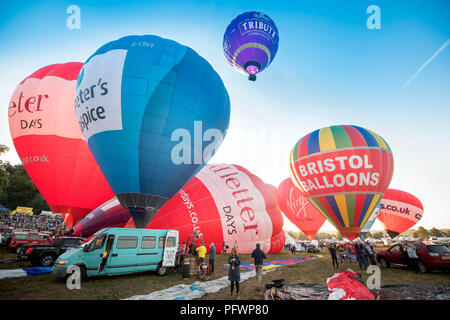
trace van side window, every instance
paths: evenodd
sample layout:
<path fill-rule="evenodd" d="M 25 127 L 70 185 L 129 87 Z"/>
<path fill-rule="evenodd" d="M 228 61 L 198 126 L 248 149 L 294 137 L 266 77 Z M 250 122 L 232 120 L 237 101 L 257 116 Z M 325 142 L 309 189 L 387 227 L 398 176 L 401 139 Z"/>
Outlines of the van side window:
<path fill-rule="evenodd" d="M 31 238 L 29 239 L 34 240 L 39 240 L 39 235 L 31 235 Z"/>
<path fill-rule="evenodd" d="M 172 248 L 176 246 L 175 239 L 175 237 L 169 237 L 167 241 L 167 246 L 168 248 Z"/>
<path fill-rule="evenodd" d="M 16 234 L 15 236 L 15 240 L 26 240 L 28 239 L 28 235 L 26 234 Z"/>
<path fill-rule="evenodd" d="M 165 241 L 166 237 L 160 237 L 159 239 L 158 248 L 164 248 L 165 246 Z"/>
<path fill-rule="evenodd" d="M 138 237 L 126 236 L 121 236 L 123 237 L 119 237 L 117 243 L 116 248 L 119 249 L 130 249 L 135 248 L 137 247 Z"/>
<path fill-rule="evenodd" d="M 156 237 L 152 236 L 145 236 L 142 238 L 142 242 L 141 247 L 143 249 L 151 249 L 155 248 L 156 244 Z"/>

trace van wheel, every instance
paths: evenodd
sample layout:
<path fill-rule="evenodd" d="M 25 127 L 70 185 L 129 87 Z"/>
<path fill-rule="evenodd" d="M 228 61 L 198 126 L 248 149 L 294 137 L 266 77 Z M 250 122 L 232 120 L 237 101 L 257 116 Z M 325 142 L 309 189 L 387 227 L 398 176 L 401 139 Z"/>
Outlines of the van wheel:
<path fill-rule="evenodd" d="M 22 246 L 18 246 L 16 249 L 16 253 L 19 255 L 25 255 L 26 249 L 26 248 Z"/>
<path fill-rule="evenodd" d="M 54 255 L 50 254 L 45 254 L 41 257 L 40 264 L 45 267 L 49 267 L 53 265 L 55 261 L 55 259 Z"/>
<path fill-rule="evenodd" d="M 87 279 L 87 275 L 86 268 L 84 265 L 78 265 L 78 266 L 80 269 L 80 273 L 81 273 L 80 277 L 82 281 L 85 281 Z"/>
<path fill-rule="evenodd" d="M 162 262 L 160 263 L 159 263 L 156 271 L 159 276 L 163 276 L 166 275 L 167 271 L 167 268 L 162 266 Z"/>

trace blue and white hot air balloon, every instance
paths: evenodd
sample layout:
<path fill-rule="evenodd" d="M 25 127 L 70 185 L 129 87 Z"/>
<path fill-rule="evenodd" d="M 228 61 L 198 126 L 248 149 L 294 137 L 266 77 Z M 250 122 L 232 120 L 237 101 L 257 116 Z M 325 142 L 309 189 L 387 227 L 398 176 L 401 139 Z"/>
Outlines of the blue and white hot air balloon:
<path fill-rule="evenodd" d="M 227 91 L 220 77 L 208 62 L 191 49 L 174 41 L 151 35 L 129 36 L 107 43 L 100 48 L 85 62 L 78 78 L 75 97 L 75 108 L 81 129 L 99 166 L 123 207 L 129 209 L 137 227 L 145 227 L 158 210 L 201 169 L 222 141 L 229 125 L 230 103 Z"/>

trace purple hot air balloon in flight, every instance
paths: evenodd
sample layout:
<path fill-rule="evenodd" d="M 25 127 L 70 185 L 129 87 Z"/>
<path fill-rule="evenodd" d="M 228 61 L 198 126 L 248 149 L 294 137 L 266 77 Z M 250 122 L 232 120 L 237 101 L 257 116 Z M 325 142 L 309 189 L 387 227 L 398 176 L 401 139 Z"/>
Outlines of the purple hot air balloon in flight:
<path fill-rule="evenodd" d="M 229 24 L 224 35 L 223 43 L 224 53 L 228 61 L 233 67 L 239 71 L 249 75 L 249 80 L 256 81 L 256 74 L 260 72 L 270 65 L 274 58 L 278 49 L 279 37 L 277 28 L 274 22 L 268 16 L 261 12 L 250 11 L 252 12 L 246 12 L 238 16 Z"/>

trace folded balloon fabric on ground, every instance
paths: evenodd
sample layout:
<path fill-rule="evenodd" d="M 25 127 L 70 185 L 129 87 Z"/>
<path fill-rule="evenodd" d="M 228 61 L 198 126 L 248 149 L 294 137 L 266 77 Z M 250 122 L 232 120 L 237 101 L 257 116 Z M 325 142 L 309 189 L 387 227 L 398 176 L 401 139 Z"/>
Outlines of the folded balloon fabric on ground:
<path fill-rule="evenodd" d="M 263 263 L 263 270 L 269 270 L 275 268 L 290 266 L 298 264 L 312 260 L 323 257 L 320 255 L 316 255 L 318 256 L 309 256 L 301 258 L 295 258 L 283 260 L 267 261 Z M 255 268 L 254 264 L 250 263 L 246 264 L 241 264 L 240 267 L 241 270 L 245 270 L 247 271 L 254 270 Z M 224 267 L 225 269 L 229 269 L 229 265 L 225 263 Z"/>
<path fill-rule="evenodd" d="M 32 267 L 34 268 L 20 269 L 8 269 L 0 270 L 0 279 L 13 278 L 19 277 L 32 276 L 46 274 L 51 274 L 53 268 L 49 267 Z"/>

